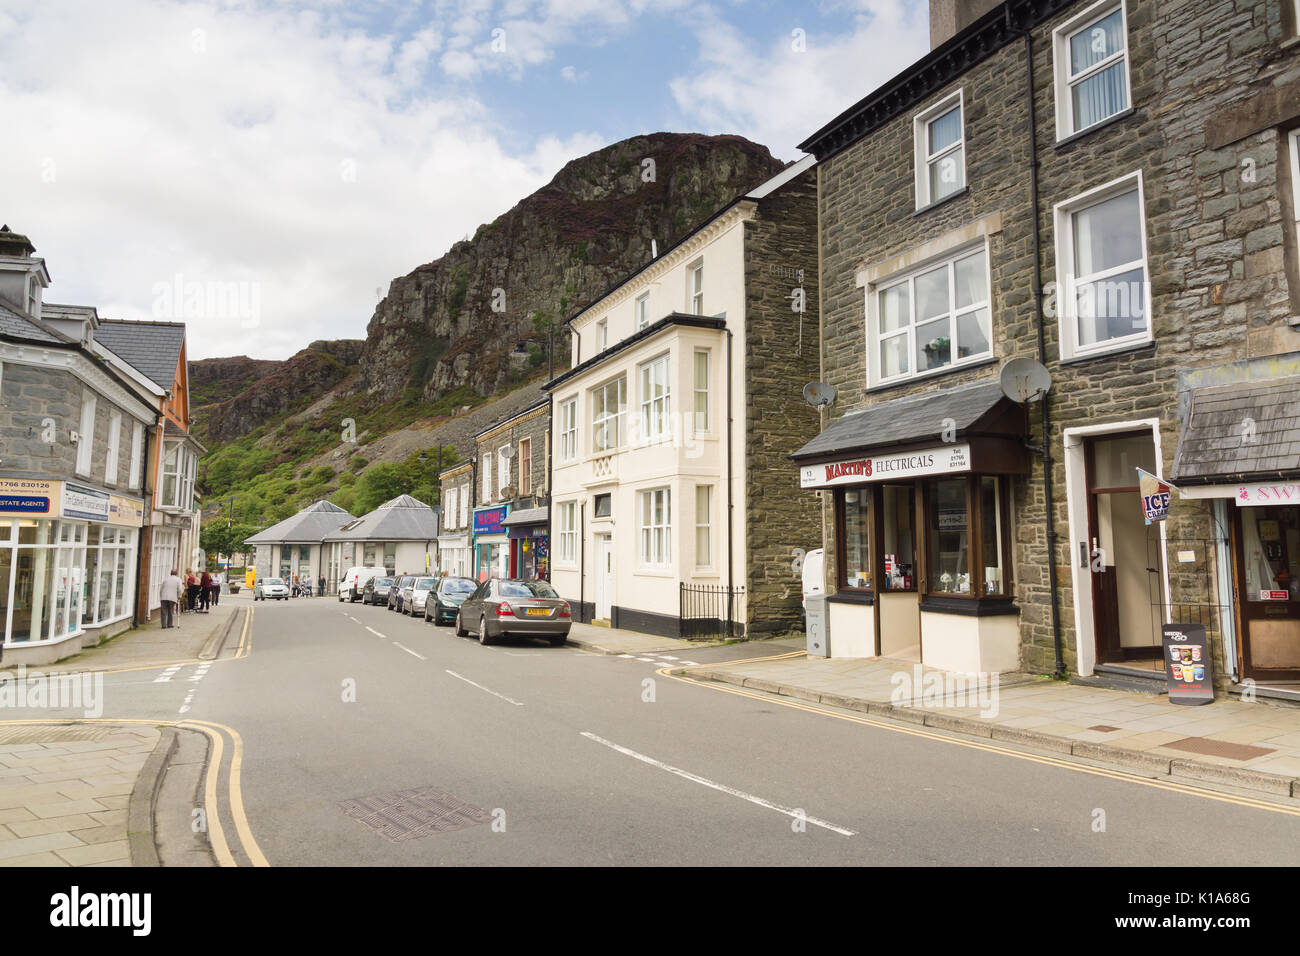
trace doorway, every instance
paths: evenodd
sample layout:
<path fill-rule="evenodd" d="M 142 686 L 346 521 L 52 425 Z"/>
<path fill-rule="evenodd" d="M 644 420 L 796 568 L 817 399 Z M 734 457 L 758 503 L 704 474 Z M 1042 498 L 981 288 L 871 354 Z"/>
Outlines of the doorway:
<path fill-rule="evenodd" d="M 1089 437 L 1085 443 L 1085 468 L 1087 495 L 1087 526 L 1086 555 L 1090 578 L 1097 663 L 1130 663 L 1155 667 L 1161 658 L 1161 616 L 1159 604 L 1150 597 L 1160 591 L 1164 579 L 1163 548 L 1149 548 L 1136 468 L 1158 475 L 1155 445 L 1150 431 Z"/>
<path fill-rule="evenodd" d="M 1235 508 L 1233 523 L 1241 636 L 1243 676 L 1273 682 L 1300 682 L 1300 506 L 1253 506 Z"/>
<path fill-rule="evenodd" d="M 614 584 L 614 573 L 612 536 L 608 534 L 596 536 L 595 613 L 596 618 L 607 621 L 611 619 Z"/>

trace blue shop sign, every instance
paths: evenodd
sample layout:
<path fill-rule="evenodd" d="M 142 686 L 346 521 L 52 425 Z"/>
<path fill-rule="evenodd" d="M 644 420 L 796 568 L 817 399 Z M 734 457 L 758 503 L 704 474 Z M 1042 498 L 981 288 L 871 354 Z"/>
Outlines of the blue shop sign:
<path fill-rule="evenodd" d="M 509 505 L 479 510 L 474 511 L 474 534 L 479 535 L 502 534 L 507 530 L 501 525 L 509 512 Z"/>
<path fill-rule="evenodd" d="M 0 497 L 0 512 L 37 513 L 48 514 L 50 510 L 50 498 L 45 496 L 7 495 Z"/>

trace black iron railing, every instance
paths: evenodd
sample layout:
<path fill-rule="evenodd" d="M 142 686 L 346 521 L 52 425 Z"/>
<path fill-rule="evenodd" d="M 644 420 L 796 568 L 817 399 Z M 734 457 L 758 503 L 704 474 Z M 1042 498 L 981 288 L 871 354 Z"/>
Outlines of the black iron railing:
<path fill-rule="evenodd" d="M 734 622 L 737 610 L 742 606 L 744 588 L 715 585 L 696 585 L 681 583 L 679 593 L 679 608 L 680 636 L 685 639 L 702 640 L 734 637 L 736 630 Z"/>

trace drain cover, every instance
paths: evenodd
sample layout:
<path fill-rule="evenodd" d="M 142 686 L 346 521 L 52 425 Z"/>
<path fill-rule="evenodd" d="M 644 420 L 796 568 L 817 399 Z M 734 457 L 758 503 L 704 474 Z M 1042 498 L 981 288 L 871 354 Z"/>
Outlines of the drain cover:
<path fill-rule="evenodd" d="M 435 788 L 425 787 L 353 799 L 339 804 L 343 811 L 390 841 L 397 842 L 425 837 L 434 833 L 458 830 L 488 822 L 492 817 L 487 810 L 471 805 Z"/>
<path fill-rule="evenodd" d="M 1245 761 L 1276 752 L 1272 749 L 1197 737 L 1188 737 L 1166 743 L 1161 746 L 1204 755 L 1217 756 L 1241 761 Z"/>

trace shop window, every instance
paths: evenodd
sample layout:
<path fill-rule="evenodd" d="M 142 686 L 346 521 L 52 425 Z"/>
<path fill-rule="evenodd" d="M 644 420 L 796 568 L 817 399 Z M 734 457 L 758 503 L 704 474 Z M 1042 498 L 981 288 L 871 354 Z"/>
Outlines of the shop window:
<path fill-rule="evenodd" d="M 979 513 L 981 517 L 981 538 L 982 596 L 1001 596 L 1005 594 L 1003 582 L 1004 578 L 1003 555 L 1006 550 L 1005 531 L 1003 520 L 1001 485 L 1002 479 L 995 476 L 980 476 L 979 480 Z"/>
<path fill-rule="evenodd" d="M 881 588 L 893 591 L 915 591 L 917 579 L 915 561 L 916 536 L 914 532 L 915 518 L 915 488 L 911 485 L 884 485 L 881 490 L 882 539 L 881 544 L 884 565 Z"/>
<path fill-rule="evenodd" d="M 932 481 L 929 497 L 930 566 L 929 571 L 929 589 L 931 593 L 970 595 L 970 562 L 969 517 L 967 503 L 967 482 L 963 479 Z"/>
<path fill-rule="evenodd" d="M 870 488 L 846 489 L 837 496 L 842 518 L 838 523 L 843 530 L 842 536 L 843 550 L 839 564 L 838 584 L 840 588 L 871 590 L 870 529 L 872 492 Z"/>
<path fill-rule="evenodd" d="M 928 574 L 927 594 L 962 598 L 1005 597 L 1010 595 L 1008 511 L 1005 478 L 993 476 L 971 476 L 958 478 L 927 480 L 926 487 Z"/>
<path fill-rule="evenodd" d="M 1240 509 L 1243 545 L 1242 550 L 1243 568 L 1246 585 L 1246 601 L 1254 602 L 1300 602 L 1300 511 L 1294 508 L 1246 507 Z"/>

